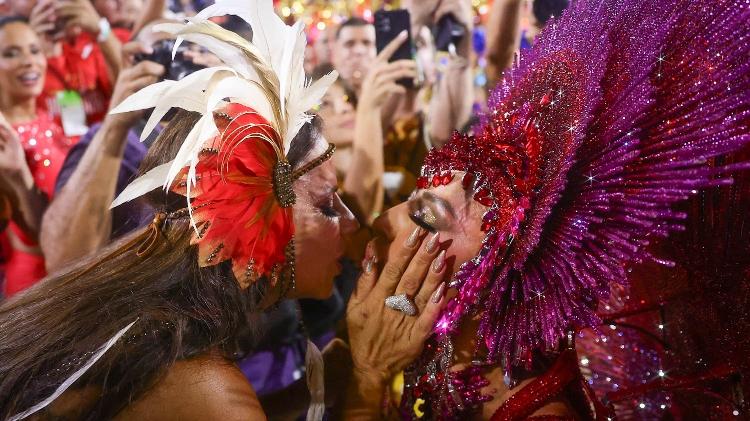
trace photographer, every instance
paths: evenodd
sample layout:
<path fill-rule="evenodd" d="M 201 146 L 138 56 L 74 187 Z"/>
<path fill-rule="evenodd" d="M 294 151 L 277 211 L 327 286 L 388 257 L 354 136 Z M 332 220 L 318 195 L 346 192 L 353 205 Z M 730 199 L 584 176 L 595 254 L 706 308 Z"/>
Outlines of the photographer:
<path fill-rule="evenodd" d="M 442 34 L 447 21 L 450 20 L 454 30 L 463 35 L 439 54 L 447 54 L 447 64 L 442 70 L 441 76 L 434 87 L 426 115 L 426 123 L 431 146 L 439 148 L 449 140 L 454 130 L 462 128 L 470 118 L 473 100 L 472 70 L 470 65 L 471 41 L 473 26 L 473 16 L 470 0 L 429 0 L 425 1 L 407 0 L 404 5 L 410 12 L 413 33 L 419 34 L 424 26 L 431 28 L 433 33 Z"/>
<path fill-rule="evenodd" d="M 55 119 L 62 123 L 66 136 L 74 138 L 83 134 L 88 126 L 104 119 L 113 89 L 113 82 L 118 76 L 121 65 L 121 45 L 131 34 L 126 30 L 113 30 L 108 20 L 101 15 L 90 0 L 40 0 L 29 10 L 23 10 L 37 34 L 45 39 L 48 61 L 48 68 L 43 95 L 40 99 L 39 105 L 49 112 Z"/>

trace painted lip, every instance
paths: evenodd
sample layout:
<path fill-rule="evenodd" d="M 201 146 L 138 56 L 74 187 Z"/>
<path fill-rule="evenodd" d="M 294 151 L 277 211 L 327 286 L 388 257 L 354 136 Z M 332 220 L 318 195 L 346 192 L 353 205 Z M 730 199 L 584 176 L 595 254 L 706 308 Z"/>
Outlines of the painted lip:
<path fill-rule="evenodd" d="M 29 87 L 33 87 L 41 81 L 42 76 L 40 72 L 36 71 L 27 71 L 17 76 L 17 80 L 23 85 Z"/>

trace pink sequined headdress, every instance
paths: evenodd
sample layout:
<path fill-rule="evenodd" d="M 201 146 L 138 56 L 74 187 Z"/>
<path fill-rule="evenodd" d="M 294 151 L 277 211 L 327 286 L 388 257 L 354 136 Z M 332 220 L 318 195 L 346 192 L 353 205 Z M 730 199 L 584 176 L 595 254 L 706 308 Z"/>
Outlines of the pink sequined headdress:
<path fill-rule="evenodd" d="M 445 147 L 428 154 L 417 187 L 424 189 L 450 183 L 457 176 L 475 200 L 489 207 L 481 223 L 486 235 L 479 255 L 462 265 L 451 282 L 459 292 L 443 312 L 435 328 L 435 339 L 407 372 L 402 414 L 413 419 L 416 398 L 427 400 L 429 417 L 452 418 L 481 404 L 477 367 L 452 374 L 452 339 L 467 316 L 480 315 L 475 356 L 478 364 L 502 365 L 510 379 L 514 367 L 530 367 L 535 353 L 555 352 L 571 331 L 601 323 L 596 314 L 597 304 L 608 299 L 611 285 L 627 283 L 628 265 L 647 259 L 661 261 L 645 250 L 650 240 L 680 229 L 683 216 L 671 206 L 703 188 L 732 182 L 727 173 L 747 167 L 746 163 L 722 167 L 708 165 L 708 160 L 737 150 L 750 141 L 750 81 L 749 6 L 745 0 L 581 0 L 545 30 L 535 46 L 490 95 L 488 111 L 471 136 L 456 134 Z"/>

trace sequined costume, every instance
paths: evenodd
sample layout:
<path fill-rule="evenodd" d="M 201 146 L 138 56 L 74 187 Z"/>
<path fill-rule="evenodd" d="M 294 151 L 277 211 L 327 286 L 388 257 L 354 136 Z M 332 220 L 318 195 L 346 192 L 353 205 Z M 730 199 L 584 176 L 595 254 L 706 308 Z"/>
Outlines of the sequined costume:
<path fill-rule="evenodd" d="M 63 134 L 61 128 L 44 113 L 39 111 L 35 120 L 13 126 L 19 136 L 26 156 L 26 160 L 34 179 L 35 185 L 50 198 L 53 196 L 56 177 L 61 168 L 71 143 Z M 44 260 L 41 254 L 31 253 L 14 248 L 11 244 L 8 233 L 4 232 L 0 237 L 2 245 L 5 263 L 5 279 L 3 287 L 6 297 L 15 293 L 29 286 L 46 275 Z M 28 236 L 23 230 L 11 221 L 7 227 L 19 241 L 30 248 L 37 247 L 36 241 Z"/>
<path fill-rule="evenodd" d="M 577 330 L 602 323 L 596 307 L 610 298 L 611 288 L 628 283 L 628 264 L 649 261 L 671 265 L 646 250 L 651 241 L 682 229 L 685 214 L 673 207 L 704 188 L 732 183 L 731 173 L 748 167 L 747 162 L 711 166 L 709 160 L 735 151 L 750 142 L 750 62 L 750 7 L 746 0 L 608 0 L 580 0 L 549 26 L 490 96 L 488 110 L 470 137 L 456 134 L 446 146 L 429 154 L 416 185 L 423 190 L 460 180 L 476 201 L 488 207 L 481 224 L 486 235 L 478 256 L 460 266 L 450 285 L 458 290 L 435 325 L 435 335 L 420 358 L 406 371 L 402 416 L 409 419 L 417 418 L 412 408 L 417 399 L 425 400 L 425 418 L 462 419 L 480 408 L 488 398 L 481 393 L 483 366 L 502 366 L 509 387 L 514 387 L 516 369 L 530 369 L 539 354 L 552 358 L 559 353 Z M 469 316 L 479 317 L 473 367 L 453 373 L 453 339 Z M 540 396 L 530 396 L 525 406 L 503 419 L 525 419 L 527 410 Z"/>

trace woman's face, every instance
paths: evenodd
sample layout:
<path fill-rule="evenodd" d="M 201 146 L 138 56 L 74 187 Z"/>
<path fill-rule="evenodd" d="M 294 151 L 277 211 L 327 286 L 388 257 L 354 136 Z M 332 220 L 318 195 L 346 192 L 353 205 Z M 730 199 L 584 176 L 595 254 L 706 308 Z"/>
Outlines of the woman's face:
<path fill-rule="evenodd" d="M 478 253 L 485 235 L 480 229 L 482 216 L 489 209 L 472 199 L 472 194 L 463 189 L 461 182 L 462 173 L 455 173 L 454 179 L 449 185 L 416 191 L 408 201 L 388 210 L 374 222 L 378 260 L 381 265 L 388 259 L 395 247 L 389 247 L 396 237 L 405 238 L 418 225 L 430 232 L 437 232 L 440 236 L 441 247 L 447 250 L 446 254 L 447 270 L 454 274 L 461 264 L 475 257 Z"/>
<path fill-rule="evenodd" d="M 350 98 L 347 94 L 341 83 L 337 82 L 328 89 L 322 100 L 318 113 L 324 122 L 323 133 L 326 139 L 333 144 L 337 146 L 348 146 L 352 144 L 354 138 L 355 116 L 355 110 Z"/>
<path fill-rule="evenodd" d="M 14 101 L 21 101 L 39 96 L 43 89 L 47 63 L 39 38 L 27 23 L 15 22 L 6 25 L 0 29 L 0 94 Z"/>
<path fill-rule="evenodd" d="M 294 208 L 296 266 L 296 287 L 288 292 L 291 298 L 314 298 L 321 299 L 328 298 L 332 291 L 334 277 L 340 273 L 341 269 L 339 261 L 344 252 L 343 235 L 354 232 L 358 226 L 355 218 L 336 193 L 337 189 L 337 179 L 334 164 L 329 160 L 300 178 L 294 185 L 296 200 Z M 327 142 L 319 137 L 314 151 L 309 156 L 314 159 L 321 155 L 327 149 Z"/>

